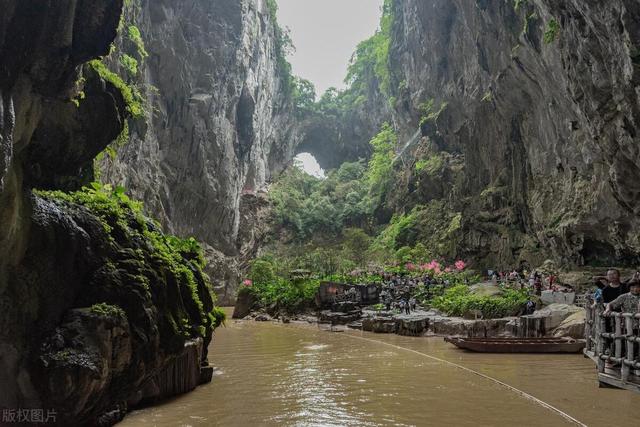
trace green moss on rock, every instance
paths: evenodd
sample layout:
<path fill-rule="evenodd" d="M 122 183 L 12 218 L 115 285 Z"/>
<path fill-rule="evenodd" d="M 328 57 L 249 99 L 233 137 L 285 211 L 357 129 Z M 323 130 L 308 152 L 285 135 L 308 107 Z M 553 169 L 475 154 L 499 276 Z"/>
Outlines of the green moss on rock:
<path fill-rule="evenodd" d="M 158 224 L 144 216 L 142 203 L 127 197 L 124 188 L 92 183 L 90 187 L 84 187 L 81 191 L 70 193 L 55 191 L 35 191 L 38 196 L 56 202 L 66 209 L 86 209 L 98 219 L 106 236 L 105 249 L 106 253 L 101 267 L 93 273 L 92 287 L 84 297 L 95 314 L 114 315 L 119 313 L 114 309 L 121 307 L 130 319 L 140 318 L 140 311 L 155 305 L 160 313 L 159 326 L 161 338 L 170 341 L 178 348 L 185 339 L 200 336 L 205 337 L 225 320 L 214 308 L 208 278 L 203 272 L 205 265 L 202 249 L 194 238 L 183 239 L 163 234 Z"/>
<path fill-rule="evenodd" d="M 121 308 L 117 306 L 104 303 L 98 303 L 90 307 L 90 312 L 97 315 L 109 317 L 115 317 L 122 318 L 126 317 L 125 313 Z"/>

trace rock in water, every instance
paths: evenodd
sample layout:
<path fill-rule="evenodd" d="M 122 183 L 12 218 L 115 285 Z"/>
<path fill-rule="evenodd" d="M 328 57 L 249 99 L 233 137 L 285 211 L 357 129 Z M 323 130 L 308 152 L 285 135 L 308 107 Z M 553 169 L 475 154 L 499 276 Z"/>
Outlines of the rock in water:
<path fill-rule="evenodd" d="M 577 339 L 583 339 L 586 320 L 586 314 L 584 310 L 582 310 L 571 315 L 564 320 L 562 322 L 553 332 L 553 336 L 558 337 L 569 337 Z"/>
<path fill-rule="evenodd" d="M 567 318 L 575 313 L 584 312 L 583 308 L 574 305 L 560 304 L 555 303 L 536 311 L 531 315 L 522 317 L 545 318 L 545 327 L 547 331 L 551 331 L 557 327 Z"/>

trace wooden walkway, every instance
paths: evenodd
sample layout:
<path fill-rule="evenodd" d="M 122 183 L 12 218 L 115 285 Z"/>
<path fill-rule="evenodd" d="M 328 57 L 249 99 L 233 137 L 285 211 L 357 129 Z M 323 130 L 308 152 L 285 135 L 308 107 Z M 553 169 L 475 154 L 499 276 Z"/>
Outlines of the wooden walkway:
<path fill-rule="evenodd" d="M 621 313 L 613 312 L 605 316 L 603 304 L 591 303 L 586 306 L 586 322 L 585 327 L 586 345 L 584 353 L 596 363 L 598 378 L 601 385 L 631 390 L 640 393 L 640 313 Z"/>

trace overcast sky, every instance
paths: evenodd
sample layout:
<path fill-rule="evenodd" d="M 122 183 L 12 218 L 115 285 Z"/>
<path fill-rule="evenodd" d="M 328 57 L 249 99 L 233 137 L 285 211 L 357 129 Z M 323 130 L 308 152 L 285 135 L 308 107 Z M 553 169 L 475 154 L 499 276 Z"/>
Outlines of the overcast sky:
<path fill-rule="evenodd" d="M 343 88 L 349 61 L 358 43 L 372 36 L 378 27 L 383 0 L 277 0 L 279 7 L 278 17 L 280 25 L 289 28 L 296 51 L 288 58 L 292 65 L 294 74 L 309 80 L 315 85 L 318 97 L 329 87 Z M 324 172 L 313 157 L 306 153 L 298 156 L 305 171 L 313 176 L 324 177 Z"/>
<path fill-rule="evenodd" d="M 277 0 L 279 7 L 278 17 L 281 25 L 290 28 L 293 42 L 297 51 L 289 58 L 295 74 L 314 82 L 318 96 L 331 86 L 342 88 L 349 60 L 359 42 L 373 35 L 378 26 L 381 12 L 382 0 Z"/>

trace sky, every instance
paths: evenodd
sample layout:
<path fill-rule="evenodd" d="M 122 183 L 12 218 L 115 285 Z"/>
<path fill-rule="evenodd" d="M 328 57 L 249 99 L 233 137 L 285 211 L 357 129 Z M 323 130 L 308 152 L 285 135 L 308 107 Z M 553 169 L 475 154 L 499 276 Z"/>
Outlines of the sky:
<path fill-rule="evenodd" d="M 294 74 L 309 80 L 315 85 L 318 97 L 329 87 L 345 88 L 343 81 L 346 75 L 349 61 L 358 43 L 372 36 L 378 27 L 383 0 L 277 0 L 279 8 L 278 19 L 281 26 L 290 29 L 290 35 L 297 50 L 287 59 L 291 62 Z M 317 176 L 324 176 L 314 157 L 307 155 L 300 158 L 307 173 Z"/>

